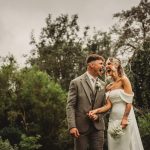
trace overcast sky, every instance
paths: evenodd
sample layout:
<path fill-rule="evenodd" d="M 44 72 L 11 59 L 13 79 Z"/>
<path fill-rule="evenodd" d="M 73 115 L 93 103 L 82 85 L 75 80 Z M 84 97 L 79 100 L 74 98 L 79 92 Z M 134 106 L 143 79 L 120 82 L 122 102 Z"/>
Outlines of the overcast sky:
<path fill-rule="evenodd" d="M 141 0 L 0 0 L 0 56 L 5 56 L 9 53 L 13 54 L 17 60 L 20 65 L 24 64 L 25 60 L 22 55 L 25 54 L 29 54 L 31 49 L 31 45 L 29 45 L 31 32 L 33 29 L 38 37 L 41 28 L 45 26 L 45 18 L 49 15 L 47 14 L 52 14 L 53 18 L 57 17 L 61 14 L 70 14 L 68 15 L 78 14 L 79 18 L 79 25 L 84 26 L 88 25 L 91 27 L 95 27 L 100 30 L 106 31 L 113 25 L 114 21 L 112 17 L 113 14 L 122 10 L 126 10 L 131 8 L 132 6 L 136 6 Z"/>

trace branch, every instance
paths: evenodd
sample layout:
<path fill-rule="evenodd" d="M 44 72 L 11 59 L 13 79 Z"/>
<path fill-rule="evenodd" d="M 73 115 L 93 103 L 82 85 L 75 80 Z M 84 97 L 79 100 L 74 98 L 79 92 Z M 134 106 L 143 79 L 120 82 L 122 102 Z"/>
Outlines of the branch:
<path fill-rule="evenodd" d="M 131 47 L 136 50 L 137 48 L 129 43 L 126 44 L 126 45 Z"/>

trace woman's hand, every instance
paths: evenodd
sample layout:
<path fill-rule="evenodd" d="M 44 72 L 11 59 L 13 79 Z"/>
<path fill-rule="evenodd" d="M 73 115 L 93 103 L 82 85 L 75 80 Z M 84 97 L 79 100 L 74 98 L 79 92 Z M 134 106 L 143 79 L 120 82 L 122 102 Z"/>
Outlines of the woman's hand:
<path fill-rule="evenodd" d="M 98 115 L 96 114 L 97 112 L 96 108 L 95 110 L 89 111 L 89 113 L 87 113 L 88 116 L 91 120 L 96 121 L 98 119 Z"/>
<path fill-rule="evenodd" d="M 128 123 L 128 119 L 123 118 L 121 122 L 121 125 L 123 129 L 127 127 Z"/>
<path fill-rule="evenodd" d="M 88 116 L 91 117 L 97 113 L 97 109 L 96 109 L 89 111 Z"/>

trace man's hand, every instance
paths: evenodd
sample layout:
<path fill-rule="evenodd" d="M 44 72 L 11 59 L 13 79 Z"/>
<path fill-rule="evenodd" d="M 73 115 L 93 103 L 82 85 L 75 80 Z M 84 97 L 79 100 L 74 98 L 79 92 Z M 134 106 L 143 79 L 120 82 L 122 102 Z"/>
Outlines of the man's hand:
<path fill-rule="evenodd" d="M 128 119 L 124 119 L 123 117 L 121 124 L 121 125 L 123 129 L 127 127 L 128 123 Z"/>
<path fill-rule="evenodd" d="M 70 133 L 73 137 L 78 138 L 80 136 L 79 132 L 77 128 L 71 128 L 70 131 Z"/>
<path fill-rule="evenodd" d="M 91 118 L 94 122 L 95 121 L 98 119 L 98 115 L 95 114 L 91 116 Z"/>
<path fill-rule="evenodd" d="M 89 113 L 87 114 L 90 119 L 94 121 L 96 121 L 98 119 L 98 115 Z"/>
<path fill-rule="evenodd" d="M 97 109 L 96 109 L 89 111 L 88 115 L 89 117 L 95 115 L 96 115 L 97 111 Z"/>

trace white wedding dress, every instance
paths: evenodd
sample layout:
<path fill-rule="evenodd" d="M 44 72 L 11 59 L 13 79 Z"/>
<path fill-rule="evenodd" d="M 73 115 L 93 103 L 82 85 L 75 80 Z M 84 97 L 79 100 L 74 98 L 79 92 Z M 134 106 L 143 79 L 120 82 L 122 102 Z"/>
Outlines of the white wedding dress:
<path fill-rule="evenodd" d="M 119 137 L 113 137 L 112 134 L 110 134 L 109 130 L 114 132 L 116 134 L 118 131 L 118 129 L 114 129 L 115 124 L 119 123 L 120 121 L 119 126 L 120 124 L 125 111 L 126 103 L 132 103 L 133 98 L 134 94 L 129 94 L 125 93 L 123 89 L 115 89 L 106 93 L 106 98 L 108 97 L 112 104 L 112 108 L 110 112 L 110 114 L 108 126 L 108 149 L 111 150 L 144 150 L 141 140 L 141 139 L 134 112 L 132 108 L 128 117 L 129 122 L 128 126 L 124 129 L 120 128 L 123 132 L 123 134 L 120 134 Z"/>

